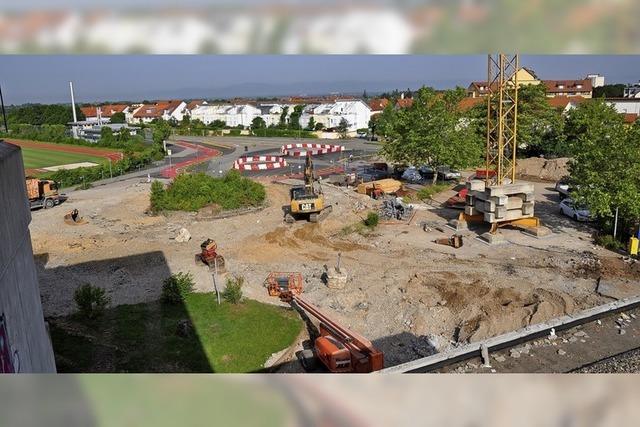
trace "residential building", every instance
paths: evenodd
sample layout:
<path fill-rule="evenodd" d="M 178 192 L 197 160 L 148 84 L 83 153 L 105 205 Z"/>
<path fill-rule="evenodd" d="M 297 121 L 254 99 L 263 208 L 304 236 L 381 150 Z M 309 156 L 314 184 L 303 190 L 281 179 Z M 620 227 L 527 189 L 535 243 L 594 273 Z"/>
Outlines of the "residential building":
<path fill-rule="evenodd" d="M 185 113 L 187 104 L 183 101 L 179 100 L 172 100 L 170 101 L 161 101 L 154 104 L 144 104 L 135 111 L 132 118 L 132 123 L 148 123 L 157 119 L 162 119 L 168 121 L 172 120 L 181 121 Z"/>
<path fill-rule="evenodd" d="M 191 112 L 191 118 L 199 120 L 208 125 L 217 120 L 223 121 L 229 127 L 236 127 L 238 126 L 249 127 L 254 119 L 262 114 L 261 109 L 250 104 L 237 105 L 229 104 L 204 104 L 194 108 Z"/>
<path fill-rule="evenodd" d="M 96 106 L 91 106 L 81 107 L 80 109 L 85 116 L 86 120 L 90 122 L 108 122 L 113 115 L 117 113 L 125 113 L 125 119 L 128 112 L 129 114 L 130 108 L 127 104 L 109 104 L 108 105 Z"/>
<path fill-rule="evenodd" d="M 269 103 L 259 104 L 256 108 L 260 109 L 260 117 L 262 117 L 268 127 L 271 126 L 277 126 L 280 122 L 280 118 L 285 108 L 287 108 L 287 115 L 286 120 L 288 124 L 288 118 L 290 114 L 295 106 L 291 104 Z M 302 116 L 301 121 L 302 123 Z"/>
<path fill-rule="evenodd" d="M 547 94 L 548 97 L 563 96 L 580 96 L 584 98 L 592 98 L 592 81 L 588 77 L 587 79 L 575 80 L 544 80 L 543 83 L 545 85 Z"/>
<path fill-rule="evenodd" d="M 618 113 L 623 114 L 631 114 L 640 115 L 640 97 L 635 98 L 631 97 L 629 98 L 610 98 L 606 100 L 606 103 L 614 107 Z"/>
<path fill-rule="evenodd" d="M 594 88 L 601 87 L 605 85 L 605 78 L 603 75 L 597 74 L 588 74 L 586 78 L 590 79 L 592 83 L 592 88 Z"/>
<path fill-rule="evenodd" d="M 522 67 L 517 71 L 516 76 L 512 77 L 512 82 L 516 77 L 518 82 L 518 87 L 530 85 L 537 85 L 541 83 L 534 71 L 526 67 Z M 486 81 L 477 81 L 471 83 L 467 89 L 468 96 L 473 98 L 485 96 L 489 95 L 489 83 Z"/>
<path fill-rule="evenodd" d="M 371 110 L 371 116 L 382 113 L 389 103 L 389 100 L 385 98 L 376 98 L 378 99 L 373 99 L 369 100 L 368 105 Z"/>
<path fill-rule="evenodd" d="M 97 142 L 101 137 L 103 128 L 110 128 L 115 136 L 119 135 L 119 134 L 122 129 L 126 129 L 130 135 L 136 135 L 140 132 L 140 127 L 131 126 L 125 123 L 114 123 L 116 124 L 102 122 L 88 121 L 83 121 L 71 122 L 67 124 L 71 127 L 75 127 L 79 138 L 91 142 Z"/>
<path fill-rule="evenodd" d="M 303 114 L 300 119 L 300 123 L 302 127 L 307 127 L 311 116 L 316 123 L 322 123 L 326 129 L 333 129 L 338 127 L 343 119 L 349 123 L 348 131 L 353 131 L 363 128 L 368 128 L 370 117 L 371 119 L 371 109 L 363 100 L 339 100 L 330 104 L 321 104 L 316 106 L 309 112 Z"/>
<path fill-rule="evenodd" d="M 413 99 L 411 98 L 406 98 L 402 97 L 397 100 L 395 106 L 396 109 L 403 108 L 408 108 L 412 106 L 413 104 Z"/>
<path fill-rule="evenodd" d="M 548 102 L 551 107 L 562 110 L 562 113 L 565 114 L 572 109 L 585 102 L 588 98 L 581 96 L 557 96 L 548 98 Z"/>
<path fill-rule="evenodd" d="M 627 85 L 624 90 L 623 98 L 640 98 L 640 81 L 639 83 Z"/>

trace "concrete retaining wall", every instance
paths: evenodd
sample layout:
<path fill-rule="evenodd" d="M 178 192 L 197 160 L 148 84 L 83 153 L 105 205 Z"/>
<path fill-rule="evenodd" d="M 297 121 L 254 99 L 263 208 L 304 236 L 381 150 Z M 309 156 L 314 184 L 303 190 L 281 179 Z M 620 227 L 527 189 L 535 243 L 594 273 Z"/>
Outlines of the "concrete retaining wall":
<path fill-rule="evenodd" d="M 44 322 L 37 273 L 33 256 L 29 226 L 31 215 L 26 197 L 23 162 L 20 149 L 16 146 L 0 141 L 0 342 L 0 355 L 5 359 L 0 369 L 17 372 L 56 372 L 55 362 L 51 343 Z M 8 354 L 10 361 L 5 361 Z"/>

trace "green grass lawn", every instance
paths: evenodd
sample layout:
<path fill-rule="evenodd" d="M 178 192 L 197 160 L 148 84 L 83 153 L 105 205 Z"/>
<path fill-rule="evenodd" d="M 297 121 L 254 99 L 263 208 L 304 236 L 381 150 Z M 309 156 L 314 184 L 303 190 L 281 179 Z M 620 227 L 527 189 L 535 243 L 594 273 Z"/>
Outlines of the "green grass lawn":
<path fill-rule="evenodd" d="M 22 147 L 22 155 L 25 169 L 34 169 L 60 165 L 84 162 L 91 162 L 99 164 L 106 160 L 103 158 L 84 154 L 74 153 Z"/>
<path fill-rule="evenodd" d="M 250 300 L 244 300 L 241 304 L 235 305 L 223 302 L 219 307 L 213 293 L 195 293 L 187 296 L 184 305 L 169 305 L 158 302 L 124 305 L 109 309 L 101 319 L 93 322 L 83 321 L 74 316 L 51 319 L 51 335 L 59 372 L 249 372 L 261 370 L 265 361 L 274 353 L 290 346 L 302 329 L 303 324 L 296 312 Z M 185 338 L 176 333 L 178 321 L 189 318 L 194 327 L 194 332 Z"/>

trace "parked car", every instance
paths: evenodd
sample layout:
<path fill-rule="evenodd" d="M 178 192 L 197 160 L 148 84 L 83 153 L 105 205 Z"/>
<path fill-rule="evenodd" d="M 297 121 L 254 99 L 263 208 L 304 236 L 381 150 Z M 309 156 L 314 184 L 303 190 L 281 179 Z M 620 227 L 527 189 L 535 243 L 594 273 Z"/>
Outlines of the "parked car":
<path fill-rule="evenodd" d="M 423 165 L 418 168 L 419 173 L 421 174 L 423 178 L 428 179 L 432 178 L 436 172 L 435 169 L 430 166 L 426 165 Z"/>
<path fill-rule="evenodd" d="M 411 183 L 419 183 L 423 182 L 424 178 L 423 177 L 418 170 L 414 167 L 409 167 L 402 173 L 401 178 L 401 179 Z"/>
<path fill-rule="evenodd" d="M 441 167 L 437 168 L 438 179 L 445 180 L 455 180 L 460 179 L 461 175 L 459 171 L 450 168 L 446 166 Z"/>
<path fill-rule="evenodd" d="M 572 199 L 568 198 L 564 198 L 560 203 L 560 213 L 564 215 L 572 218 L 577 221 L 586 222 L 591 220 L 590 211 L 586 207 L 577 205 Z"/>
<path fill-rule="evenodd" d="M 562 200 L 570 196 L 570 192 L 572 191 L 572 188 L 570 188 L 569 183 L 567 178 L 564 178 L 560 180 L 555 184 L 555 190 L 558 192 L 560 200 Z"/>

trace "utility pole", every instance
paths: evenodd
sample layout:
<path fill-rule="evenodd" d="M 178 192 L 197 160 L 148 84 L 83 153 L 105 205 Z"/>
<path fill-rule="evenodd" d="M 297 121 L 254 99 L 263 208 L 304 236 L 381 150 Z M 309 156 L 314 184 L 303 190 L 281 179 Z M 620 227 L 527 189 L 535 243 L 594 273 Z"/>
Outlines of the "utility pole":
<path fill-rule="evenodd" d="M 5 108 L 4 103 L 1 86 L 0 87 L 0 103 L 2 110 L 3 120 L 4 124 L 5 132 L 8 133 L 8 126 Z"/>
<path fill-rule="evenodd" d="M 76 112 L 74 94 L 73 87 L 73 83 L 70 81 L 69 83 L 71 96 L 71 100 L 73 117 L 74 125 L 72 125 L 72 131 L 73 137 L 74 139 L 78 139 L 77 128 L 75 124 L 77 121 L 77 116 Z"/>

